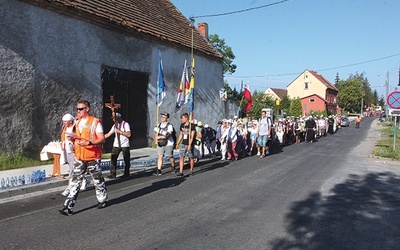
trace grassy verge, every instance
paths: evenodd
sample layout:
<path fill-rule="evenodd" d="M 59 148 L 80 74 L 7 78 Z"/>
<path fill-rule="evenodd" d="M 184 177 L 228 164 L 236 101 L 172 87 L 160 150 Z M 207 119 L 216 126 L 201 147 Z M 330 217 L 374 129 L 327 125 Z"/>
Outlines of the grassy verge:
<path fill-rule="evenodd" d="M 16 155 L 6 154 L 0 156 L 0 171 L 20 168 L 34 166 L 44 165 L 53 164 L 53 160 L 46 161 L 42 161 L 25 156 L 21 155 Z"/>
<path fill-rule="evenodd" d="M 381 133 L 381 137 L 382 139 L 378 141 L 374 148 L 372 152 L 375 156 L 386 158 L 392 158 L 390 159 L 400 160 L 400 131 L 397 126 L 396 139 L 396 147 L 395 149 L 393 148 L 394 144 L 394 132 L 393 123 L 391 122 L 383 122 L 379 124 L 382 126 Z"/>
<path fill-rule="evenodd" d="M 53 160 L 43 161 L 27 156 L 20 155 L 4 154 L 5 155 L 0 155 L 0 171 L 15 169 L 34 166 L 46 165 L 53 164 Z M 103 159 L 111 159 L 111 155 L 112 154 L 108 153 L 107 154 L 103 154 Z"/>

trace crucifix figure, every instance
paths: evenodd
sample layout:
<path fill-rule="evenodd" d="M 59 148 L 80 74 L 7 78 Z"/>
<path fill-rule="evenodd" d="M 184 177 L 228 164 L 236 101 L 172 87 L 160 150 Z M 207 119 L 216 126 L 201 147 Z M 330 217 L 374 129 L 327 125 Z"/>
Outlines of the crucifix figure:
<path fill-rule="evenodd" d="M 118 127 L 118 123 L 115 110 L 121 107 L 121 104 L 116 104 L 114 101 L 114 97 L 112 94 L 110 97 L 110 103 L 105 103 L 105 105 L 106 107 L 111 109 L 112 117 L 114 121 L 114 124 L 116 130 Z M 116 133 L 118 143 L 119 147 L 120 149 L 121 147 L 120 135 Z"/>

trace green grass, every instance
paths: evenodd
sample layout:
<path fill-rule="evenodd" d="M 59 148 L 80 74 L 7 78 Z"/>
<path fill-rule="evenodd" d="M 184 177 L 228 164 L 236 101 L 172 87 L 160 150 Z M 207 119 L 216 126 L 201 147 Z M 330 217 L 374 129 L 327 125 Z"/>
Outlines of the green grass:
<path fill-rule="evenodd" d="M 393 123 L 389 122 L 383 122 L 379 124 L 382 126 L 381 133 L 381 137 L 382 139 L 377 142 L 372 152 L 372 154 L 379 157 L 395 159 L 396 160 L 400 160 L 400 131 L 397 126 L 396 139 L 396 147 L 394 151 L 394 132 Z"/>
<path fill-rule="evenodd" d="M 5 155 L 0 155 L 0 170 L 7 170 L 20 168 L 33 166 L 46 165 L 51 164 L 54 162 L 52 160 L 46 161 L 41 161 L 25 156 L 17 154 L 16 155 L 10 154 L 3 154 Z"/>
<path fill-rule="evenodd" d="M 43 161 L 38 160 L 28 156 L 25 156 L 21 154 L 2 154 L 4 155 L 0 155 L 0 171 L 28 167 L 34 166 L 47 165 L 53 164 L 53 160 Z M 111 159 L 111 155 L 112 154 L 108 153 L 107 154 L 103 154 L 103 159 Z"/>

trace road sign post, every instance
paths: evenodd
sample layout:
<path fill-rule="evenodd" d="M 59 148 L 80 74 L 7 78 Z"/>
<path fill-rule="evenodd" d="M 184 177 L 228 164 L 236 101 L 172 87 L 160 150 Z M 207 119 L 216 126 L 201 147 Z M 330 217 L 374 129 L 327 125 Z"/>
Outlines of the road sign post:
<path fill-rule="evenodd" d="M 390 110 L 389 114 L 395 117 L 394 126 L 394 138 L 393 149 L 395 152 L 396 148 L 397 130 L 397 116 L 399 116 L 400 114 L 400 93 L 399 91 L 395 91 L 388 94 L 387 99 L 387 105 L 393 109 L 394 110 Z"/>

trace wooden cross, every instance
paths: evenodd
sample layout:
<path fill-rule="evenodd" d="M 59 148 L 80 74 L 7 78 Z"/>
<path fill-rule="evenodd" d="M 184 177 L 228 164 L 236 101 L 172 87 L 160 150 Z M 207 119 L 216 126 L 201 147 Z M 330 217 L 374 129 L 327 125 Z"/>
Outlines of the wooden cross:
<path fill-rule="evenodd" d="M 105 103 L 105 105 L 106 107 L 111 109 L 112 117 L 114 121 L 115 130 L 115 134 L 116 134 L 119 147 L 120 149 L 121 147 L 120 136 L 121 135 L 116 133 L 116 129 L 118 128 L 118 123 L 115 110 L 121 107 L 121 104 L 116 104 L 114 101 L 114 97 L 112 94 L 110 97 L 110 103 Z"/>

